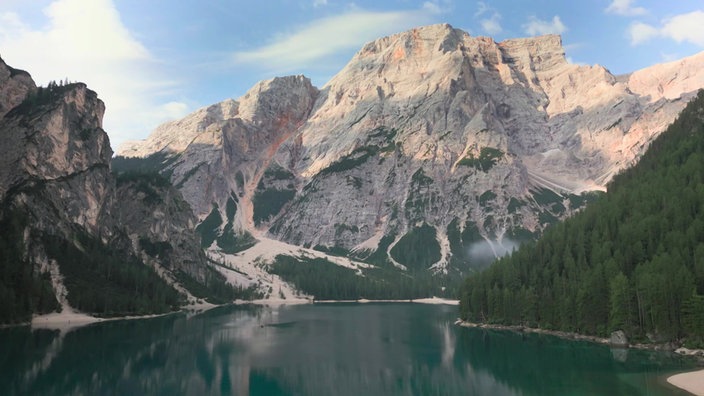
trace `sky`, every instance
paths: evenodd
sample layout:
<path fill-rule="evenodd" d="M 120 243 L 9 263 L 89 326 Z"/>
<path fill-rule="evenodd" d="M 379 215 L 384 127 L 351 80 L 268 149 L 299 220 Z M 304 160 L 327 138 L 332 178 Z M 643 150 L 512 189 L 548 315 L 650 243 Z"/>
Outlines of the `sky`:
<path fill-rule="evenodd" d="M 230 98 L 238 99 L 259 80 L 302 73 L 320 88 L 339 71 L 364 44 L 377 38 L 429 24 L 448 23 L 475 36 L 490 36 L 497 41 L 553 33 L 561 35 L 568 60 L 573 63 L 604 66 L 615 74 L 625 74 L 654 64 L 675 60 L 704 51 L 704 0 L 531 0 L 386 0 L 0 0 L 0 55 L 10 66 L 29 71 L 38 85 L 65 80 L 86 82 L 106 104 L 104 124 L 115 150 L 124 140 L 143 139 L 160 123 L 180 118 L 197 109 Z"/>

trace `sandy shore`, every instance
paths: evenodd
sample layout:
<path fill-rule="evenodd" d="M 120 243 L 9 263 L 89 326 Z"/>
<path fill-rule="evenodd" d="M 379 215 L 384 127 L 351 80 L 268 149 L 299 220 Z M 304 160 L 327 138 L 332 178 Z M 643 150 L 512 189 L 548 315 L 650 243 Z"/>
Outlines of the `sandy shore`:
<path fill-rule="evenodd" d="M 70 307 L 66 307 L 59 313 L 56 312 L 48 314 L 35 316 L 30 323 L 32 328 L 41 329 L 48 329 L 66 331 L 93 323 L 118 320 L 143 319 L 152 318 L 167 315 L 178 312 L 195 312 L 199 313 L 218 306 L 213 304 L 203 302 L 203 303 L 187 305 L 183 306 L 181 310 L 162 314 L 158 314 L 137 316 L 127 316 L 103 318 L 96 317 L 83 313 L 73 311 Z M 370 300 L 366 299 L 350 300 L 315 300 L 304 298 L 272 299 L 248 300 L 237 300 L 232 303 L 236 304 L 251 304 L 271 306 L 294 305 L 316 303 L 400 303 L 410 303 L 458 305 L 460 300 L 452 300 L 435 297 L 429 298 L 406 300 Z"/>
<path fill-rule="evenodd" d="M 65 331 L 69 331 L 76 328 L 94 323 L 107 321 L 124 320 L 145 319 L 158 317 L 180 312 L 194 312 L 199 313 L 218 306 L 205 302 L 182 306 L 181 310 L 159 314 L 125 316 L 101 318 L 74 311 L 65 305 L 61 313 L 56 312 L 48 314 L 34 316 L 30 324 L 33 329 L 45 329 Z"/>
<path fill-rule="evenodd" d="M 67 330 L 93 323 L 104 321 L 107 319 L 94 317 L 86 314 L 69 311 L 63 311 L 60 313 L 53 313 L 35 316 L 31 322 L 31 327 L 38 329 Z"/>
<path fill-rule="evenodd" d="M 415 303 L 432 304 L 456 305 L 459 305 L 459 300 L 453 300 L 436 297 L 431 297 L 433 298 L 415 299 L 411 301 Z"/>
<path fill-rule="evenodd" d="M 704 396 L 704 370 L 700 370 L 698 371 L 690 372 L 673 375 L 667 378 L 667 382 L 679 388 L 696 395 Z"/>
<path fill-rule="evenodd" d="M 431 297 L 433 298 L 411 299 L 387 299 L 371 300 L 367 299 L 347 300 L 315 300 L 314 303 L 411 303 L 432 304 L 459 305 L 459 300 L 455 300 L 445 299 L 437 297 Z"/>
<path fill-rule="evenodd" d="M 294 305 L 309 304 L 314 302 L 310 299 L 302 298 L 272 299 L 241 300 L 235 300 L 233 304 L 239 305 L 243 305 L 250 304 L 272 306 L 290 305 Z"/>

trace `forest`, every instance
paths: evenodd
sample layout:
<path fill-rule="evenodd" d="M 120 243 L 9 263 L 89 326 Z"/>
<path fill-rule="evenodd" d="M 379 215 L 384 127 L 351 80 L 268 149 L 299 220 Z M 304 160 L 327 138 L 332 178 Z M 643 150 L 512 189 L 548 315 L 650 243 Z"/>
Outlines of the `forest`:
<path fill-rule="evenodd" d="M 29 247 L 25 244 L 23 236 L 28 220 L 28 215 L 21 211 L 4 202 L 0 208 L 0 260 L 0 313 L 0 323 L 14 323 L 30 321 L 32 313 L 47 313 L 59 308 L 50 280 L 49 273 L 40 273 L 26 260 L 26 252 Z"/>
<path fill-rule="evenodd" d="M 292 284 L 302 293 L 313 296 L 317 300 L 393 299 L 411 299 L 436 296 L 441 297 L 455 296 L 455 290 L 450 287 L 445 287 L 448 280 L 441 276 L 434 276 L 429 271 L 403 272 L 383 266 L 372 267 L 364 270 L 361 275 L 352 269 L 343 267 L 321 258 L 298 258 L 282 255 L 277 255 L 268 272 L 278 275 L 284 280 Z"/>
<path fill-rule="evenodd" d="M 463 319 L 473 322 L 520 325 L 604 336 L 615 330 L 624 330 L 631 340 L 649 342 L 683 340 L 687 346 L 704 347 L 704 91 L 700 91 L 675 122 L 652 143 L 638 164 L 617 175 L 608 185 L 608 192 L 570 219 L 551 226 L 537 242 L 524 245 L 510 256 L 498 260 L 487 269 L 466 279 L 461 292 L 460 314 Z"/>

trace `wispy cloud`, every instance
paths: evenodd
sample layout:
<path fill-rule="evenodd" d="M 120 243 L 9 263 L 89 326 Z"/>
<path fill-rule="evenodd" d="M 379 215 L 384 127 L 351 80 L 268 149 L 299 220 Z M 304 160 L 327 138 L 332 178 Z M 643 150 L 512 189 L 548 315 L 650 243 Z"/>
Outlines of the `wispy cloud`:
<path fill-rule="evenodd" d="M 313 63 L 322 61 L 348 50 L 359 48 L 365 43 L 383 36 L 431 22 L 436 14 L 444 11 L 438 2 L 425 2 L 421 9 L 404 11 L 377 12 L 354 9 L 343 14 L 320 19 L 287 34 L 281 34 L 269 44 L 250 50 L 235 52 L 232 58 L 235 63 L 240 64 L 264 65 L 270 69 L 279 72 L 288 72 L 308 67 Z"/>
<path fill-rule="evenodd" d="M 313 7 L 316 8 L 322 6 L 324 6 L 328 4 L 328 1 L 326 0 L 313 0 Z"/>
<path fill-rule="evenodd" d="M 477 5 L 478 6 L 477 10 L 474 15 L 475 19 L 480 19 L 479 22 L 481 27 L 483 31 L 489 34 L 493 35 L 501 33 L 503 29 L 500 23 L 501 18 L 501 14 L 493 8 L 489 6 L 485 3 L 480 1 Z"/>
<path fill-rule="evenodd" d="M 480 0 L 477 4 L 477 9 L 474 15 L 475 18 L 478 18 L 490 11 L 490 7 L 484 2 Z"/>
<path fill-rule="evenodd" d="M 634 0 L 613 0 L 611 4 L 605 9 L 605 12 L 613 14 L 628 16 L 635 16 L 647 14 L 648 11 L 642 7 L 633 6 Z"/>
<path fill-rule="evenodd" d="M 429 12 L 433 14 L 440 14 L 445 13 L 451 11 L 452 7 L 452 0 L 433 0 L 431 1 L 425 1 L 422 7 L 424 10 Z"/>
<path fill-rule="evenodd" d="M 494 13 L 491 18 L 483 19 L 480 22 L 483 30 L 489 34 L 493 34 L 491 35 L 502 33 L 503 29 L 500 23 L 501 16 L 497 13 Z"/>
<path fill-rule="evenodd" d="M 682 14 L 663 20 L 660 26 L 654 26 L 640 22 L 633 23 L 629 28 L 628 32 L 632 45 L 638 45 L 658 37 L 670 39 L 680 43 L 687 42 L 700 47 L 704 47 L 704 11 L 699 10 L 688 13 Z"/>
<path fill-rule="evenodd" d="M 51 80 L 61 80 L 68 78 L 73 81 L 84 81 L 106 102 L 106 112 L 104 126 L 110 135 L 113 147 L 125 140 L 144 136 L 159 122 L 185 114 L 188 107 L 184 103 L 146 99 L 157 97 L 175 86 L 177 82 L 155 78 L 158 62 L 142 44 L 122 24 L 119 13 L 111 0 L 56 0 L 43 10 L 47 20 L 46 25 L 39 29 L 30 27 L 16 14 L 7 12 L 0 14 L 0 46 L 3 58 L 12 66 L 25 69 L 30 72 L 38 84 L 45 84 Z"/>
<path fill-rule="evenodd" d="M 567 31 L 567 27 L 564 25 L 559 16 L 555 16 L 550 20 L 541 20 L 534 16 L 531 16 L 526 24 L 523 25 L 524 31 L 528 35 L 532 36 L 550 34 L 561 34 Z"/>

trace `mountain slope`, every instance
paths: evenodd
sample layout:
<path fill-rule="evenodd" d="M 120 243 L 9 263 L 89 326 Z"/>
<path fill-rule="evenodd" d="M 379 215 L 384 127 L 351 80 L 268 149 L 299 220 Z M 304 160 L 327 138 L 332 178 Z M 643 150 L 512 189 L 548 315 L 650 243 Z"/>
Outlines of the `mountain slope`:
<path fill-rule="evenodd" d="M 473 37 L 448 25 L 433 25 L 382 38 L 364 46 L 334 78 L 318 91 L 297 77 L 288 77 L 286 81 L 296 81 L 293 87 L 277 79 L 259 84 L 237 102 L 229 100 L 158 128 L 146 141 L 127 143 L 117 151 L 119 156 L 149 158 L 179 188 L 200 220 L 218 213 L 219 219 L 227 219 L 226 206 L 237 207 L 233 221 L 221 220 L 210 240 L 230 234 L 247 241 L 261 232 L 291 244 L 347 254 L 364 260 L 381 256 L 390 265 L 415 271 L 453 273 L 483 266 L 521 240 L 533 238 L 547 226 L 579 209 L 593 196 L 584 192 L 603 190 L 614 174 L 636 162 L 652 139 L 670 123 L 698 88 L 704 87 L 704 54 L 617 77 L 601 66 L 580 66 L 567 63 L 558 35 L 496 42 L 487 37 Z M 249 141 L 255 113 L 270 129 Z M 408 251 L 421 234 L 430 252 Z M 229 142 L 236 136 L 250 143 L 233 151 Z M 261 92 L 282 101 L 260 100 Z M 215 243 L 212 251 L 223 249 Z M 244 103 L 250 112 L 241 112 Z"/>
<path fill-rule="evenodd" d="M 9 68 L 3 62 L 0 66 L 0 108 L 6 110 L 0 119 L 0 222 L 2 229 L 0 264 L 0 293 L 3 303 L 0 309 L 0 322 L 27 321 L 33 313 L 43 313 L 58 309 L 75 309 L 101 315 L 142 314 L 176 309 L 186 298 L 196 300 L 187 289 L 199 290 L 198 296 L 231 300 L 237 294 L 224 283 L 224 277 L 210 267 L 193 230 L 195 223 L 191 210 L 174 188 L 139 174 L 117 180 L 110 169 L 112 152 L 107 135 L 102 128 L 103 102 L 82 83 L 36 87 L 28 73 Z M 221 289 L 202 292 L 207 284 Z M 188 284 L 195 287 L 183 288 L 179 283 Z"/>
<path fill-rule="evenodd" d="M 675 122 L 655 140 L 638 164 L 616 176 L 610 184 L 606 195 L 572 218 L 550 228 L 536 244 L 522 247 L 509 258 L 501 259 L 484 272 L 470 277 L 464 286 L 461 307 L 462 318 L 474 321 L 525 325 L 602 335 L 615 330 L 622 330 L 635 339 L 676 340 L 686 337 L 695 345 L 704 341 L 704 259 L 704 104 L 704 91 L 700 91 Z"/>

